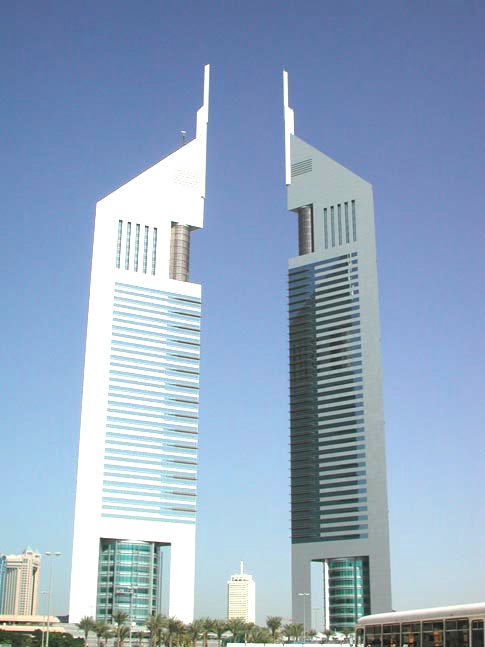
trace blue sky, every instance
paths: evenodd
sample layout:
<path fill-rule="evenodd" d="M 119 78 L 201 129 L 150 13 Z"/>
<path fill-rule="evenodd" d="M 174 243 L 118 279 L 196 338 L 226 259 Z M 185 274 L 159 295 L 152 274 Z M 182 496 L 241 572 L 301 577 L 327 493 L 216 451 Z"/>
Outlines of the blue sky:
<path fill-rule="evenodd" d="M 1 119 L 3 202 L 2 338 L 0 383 L 2 444 L 0 552 L 17 552 L 27 545 L 64 553 L 56 565 L 55 613 L 67 612 L 78 436 L 94 210 L 95 202 L 178 147 L 182 128 L 194 135 L 195 111 L 201 105 L 203 64 L 212 64 L 205 228 L 192 237 L 191 279 L 202 283 L 204 297 L 196 615 L 225 616 L 225 582 L 243 560 L 257 581 L 257 620 L 272 614 L 290 616 L 290 582 L 286 267 L 297 248 L 296 218 L 285 210 L 281 71 L 287 68 L 298 135 L 374 184 L 389 485 L 393 604 L 398 609 L 477 601 L 482 598 L 485 575 L 483 493 L 484 456 L 483 423 L 484 236 L 483 215 L 483 39 L 485 8 L 482 2 L 277 1 L 147 2 L 5 2 L 0 10 Z"/>

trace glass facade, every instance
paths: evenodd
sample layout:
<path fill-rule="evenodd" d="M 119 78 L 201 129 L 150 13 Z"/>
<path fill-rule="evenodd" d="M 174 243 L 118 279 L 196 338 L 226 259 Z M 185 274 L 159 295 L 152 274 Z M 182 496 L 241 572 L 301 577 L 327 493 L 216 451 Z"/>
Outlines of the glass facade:
<path fill-rule="evenodd" d="M 364 415 L 358 264 L 357 253 L 353 252 L 291 270 L 289 277 L 291 464 L 292 543 L 298 543 L 349 540 L 367 538 L 367 489 L 365 460 Z"/>
<path fill-rule="evenodd" d="M 169 548 L 157 543 L 108 539 L 100 539 L 96 619 L 111 623 L 113 614 L 123 610 L 136 625 L 144 625 L 149 615 L 160 612 L 166 601 L 162 600 L 162 581 L 169 568 Z"/>
<path fill-rule="evenodd" d="M 359 618 L 370 613 L 369 559 L 365 557 L 357 558 L 333 559 L 326 561 L 324 586 L 326 594 L 325 603 L 328 607 L 330 622 L 330 629 L 337 631 L 348 629 L 353 630 Z"/>
<path fill-rule="evenodd" d="M 200 300 L 170 293 L 116 282 L 114 296 L 103 483 L 102 516 L 108 518 L 154 521 L 165 521 L 194 525 L 196 513 L 196 492 L 200 335 Z"/>

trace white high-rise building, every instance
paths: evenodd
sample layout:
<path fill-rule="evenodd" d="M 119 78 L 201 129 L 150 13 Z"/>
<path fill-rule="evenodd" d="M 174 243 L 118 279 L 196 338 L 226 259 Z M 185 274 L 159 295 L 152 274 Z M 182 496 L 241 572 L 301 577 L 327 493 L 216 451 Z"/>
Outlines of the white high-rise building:
<path fill-rule="evenodd" d="M 149 614 L 162 612 L 187 622 L 193 619 L 198 415 L 201 285 L 189 282 L 190 233 L 203 226 L 205 188 L 209 82 L 209 66 L 205 66 L 203 106 L 197 112 L 196 137 L 98 203 L 96 211 L 82 403 L 70 600 L 70 622 L 78 622 L 83 615 L 111 622 L 114 611 L 127 611 L 132 621 L 143 625 Z"/>
<path fill-rule="evenodd" d="M 240 564 L 240 572 L 231 576 L 230 580 L 227 582 L 228 600 L 227 620 L 237 619 L 241 619 L 246 622 L 255 622 L 256 597 L 255 588 L 255 582 L 250 574 L 244 574 L 243 565 L 243 561 Z"/>
<path fill-rule="evenodd" d="M 288 103 L 288 77 L 284 72 L 285 157 L 288 209 L 298 216 L 298 255 L 289 260 L 289 323 L 292 577 L 293 620 L 304 623 L 312 606 L 312 573 L 321 572 L 324 628 L 338 631 L 353 630 L 359 616 L 391 610 L 391 594 L 387 488 L 379 324 L 377 267 L 372 186 L 367 182 L 294 134 L 294 114 Z"/>
<path fill-rule="evenodd" d="M 0 557 L 0 613 L 15 615 L 35 615 L 37 610 L 41 557 L 40 553 L 27 547 L 21 555 L 4 555 Z"/>

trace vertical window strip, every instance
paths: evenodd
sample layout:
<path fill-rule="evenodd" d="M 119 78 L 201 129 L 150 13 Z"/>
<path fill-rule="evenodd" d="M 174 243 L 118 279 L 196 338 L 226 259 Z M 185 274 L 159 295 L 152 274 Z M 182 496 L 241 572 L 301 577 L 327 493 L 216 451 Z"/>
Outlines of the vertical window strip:
<path fill-rule="evenodd" d="M 131 236 L 131 222 L 128 222 L 127 225 L 126 241 L 125 254 L 125 270 L 129 269 L 130 252 Z"/>
<path fill-rule="evenodd" d="M 155 276 L 156 262 L 157 240 L 157 229 L 155 226 L 153 229 L 152 251 L 152 261 L 151 274 Z"/>
<path fill-rule="evenodd" d="M 144 237 L 143 258 L 143 273 L 147 274 L 147 263 L 148 245 L 149 227 L 145 225 Z"/>
<path fill-rule="evenodd" d="M 324 241 L 325 249 L 329 248 L 328 247 L 328 227 L 327 212 L 327 208 L 324 208 Z"/>
<path fill-rule="evenodd" d="M 345 216 L 345 225 L 346 239 L 346 243 L 350 243 L 350 236 L 349 219 L 348 206 L 348 202 L 344 202 Z"/>
<path fill-rule="evenodd" d="M 116 252 L 116 268 L 120 268 L 121 245 L 122 237 L 123 221 L 119 219 L 118 226 L 118 234 Z"/>
<path fill-rule="evenodd" d="M 331 219 L 331 235 L 332 247 L 335 247 L 335 224 L 334 211 L 334 207 L 332 206 L 330 207 Z"/>
<path fill-rule="evenodd" d="M 140 225 L 141 224 L 136 224 L 135 235 L 135 240 L 134 261 L 134 271 L 138 273 L 138 265 L 139 247 Z"/>
<path fill-rule="evenodd" d="M 354 243 L 357 239 L 356 217 L 355 200 L 351 200 L 352 212 L 352 221 L 353 239 Z"/>
<path fill-rule="evenodd" d="M 338 217 L 337 215 L 338 225 L 338 239 L 339 245 L 342 245 L 342 230 L 341 209 L 341 204 L 337 204 L 337 209 Z"/>

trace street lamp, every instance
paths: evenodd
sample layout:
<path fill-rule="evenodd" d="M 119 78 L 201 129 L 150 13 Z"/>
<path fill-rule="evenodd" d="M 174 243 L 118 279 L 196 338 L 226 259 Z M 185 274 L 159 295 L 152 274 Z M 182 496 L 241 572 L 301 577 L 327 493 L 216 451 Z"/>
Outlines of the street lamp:
<path fill-rule="evenodd" d="M 44 600 L 41 604 L 41 608 L 43 612 L 44 618 L 44 626 L 42 632 L 41 643 L 41 647 L 44 647 L 45 635 L 45 630 L 47 626 L 46 604 L 46 597 L 48 593 L 47 591 L 41 591 L 41 596 L 44 596 Z"/>
<path fill-rule="evenodd" d="M 302 592 L 304 593 L 298 593 L 297 595 L 301 597 L 303 597 L 303 601 L 304 621 L 303 625 L 304 627 L 304 633 L 303 631 L 304 636 L 304 640 L 306 640 L 306 602 L 307 598 L 311 595 L 307 592 Z"/>
<path fill-rule="evenodd" d="M 133 623 L 132 618 L 132 614 L 133 596 L 136 595 L 136 591 L 141 587 L 119 587 L 116 591 L 117 596 L 129 594 L 129 601 L 130 599 L 129 606 L 129 647 L 132 647 L 132 625 Z"/>
<path fill-rule="evenodd" d="M 62 554 L 60 552 L 56 552 L 46 551 L 44 554 L 50 559 L 49 580 L 48 594 L 47 601 L 48 599 L 47 610 L 46 635 L 45 647 L 49 647 L 50 620 L 51 600 L 52 596 L 53 582 L 53 573 L 54 569 L 53 566 L 54 562 L 53 557 L 58 557 Z"/>

